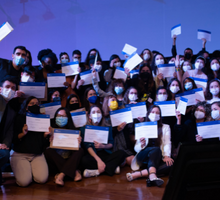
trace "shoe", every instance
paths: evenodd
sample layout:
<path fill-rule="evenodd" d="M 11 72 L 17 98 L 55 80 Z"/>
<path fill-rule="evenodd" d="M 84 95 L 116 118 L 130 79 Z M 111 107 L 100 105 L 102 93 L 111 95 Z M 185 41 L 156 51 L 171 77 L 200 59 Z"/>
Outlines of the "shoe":
<path fill-rule="evenodd" d="M 128 173 L 126 175 L 127 180 L 130 182 L 134 180 L 133 176 L 131 175 L 134 173 L 138 172 L 137 170 L 136 172 Z M 140 171 L 139 171 L 140 173 L 140 177 L 139 178 L 143 177 L 142 176 L 142 172 Z M 135 177 L 135 179 L 136 179 L 136 178 Z"/>
<path fill-rule="evenodd" d="M 164 181 L 163 180 L 159 178 L 155 178 L 151 180 L 149 178 L 145 181 L 147 181 L 147 187 L 156 186 L 161 187 L 159 186 L 163 185 Z"/>
<path fill-rule="evenodd" d="M 55 184 L 59 186 L 64 186 L 64 181 L 60 179 L 59 180 L 58 174 L 59 176 L 59 173 L 55 175 L 54 180 Z"/>
<path fill-rule="evenodd" d="M 115 170 L 115 174 L 120 174 L 120 166 L 118 166 Z"/>
<path fill-rule="evenodd" d="M 83 173 L 83 176 L 86 177 L 91 177 L 98 176 L 100 174 L 98 170 L 93 170 L 85 169 Z"/>

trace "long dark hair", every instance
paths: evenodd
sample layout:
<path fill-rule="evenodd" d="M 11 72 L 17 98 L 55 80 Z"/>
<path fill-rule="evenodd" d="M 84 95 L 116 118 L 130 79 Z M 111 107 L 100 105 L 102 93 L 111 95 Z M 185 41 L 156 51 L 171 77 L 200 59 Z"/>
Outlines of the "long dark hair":
<path fill-rule="evenodd" d="M 85 63 L 88 67 L 89 66 L 90 54 L 91 51 L 97 51 L 95 52 L 99 55 L 96 57 L 102 61 L 99 51 L 97 49 L 93 48 L 94 49 L 90 49 L 86 57 Z"/>
<path fill-rule="evenodd" d="M 38 99 L 36 97 L 32 96 L 29 97 L 23 101 L 23 104 L 22 102 L 21 107 L 18 113 L 18 114 L 22 115 L 26 115 L 27 110 L 26 110 L 29 103 L 32 99 L 37 99 L 39 103 L 40 103 Z"/>
<path fill-rule="evenodd" d="M 70 109 L 70 100 L 74 97 L 78 99 L 79 105 L 80 106 L 81 106 L 79 97 L 75 94 L 70 94 L 67 98 L 66 107 L 69 111 Z"/>
<path fill-rule="evenodd" d="M 219 89 L 220 87 L 220 81 L 219 83 L 218 79 L 212 79 L 212 80 L 208 82 L 205 93 L 205 96 L 206 100 L 211 100 L 213 97 L 212 92 L 211 94 L 209 87 L 210 89 L 210 84 L 214 82 L 217 82 L 219 85 Z M 219 91 L 218 97 L 220 98 L 220 93 Z"/>
<path fill-rule="evenodd" d="M 88 100 L 87 97 L 89 91 L 91 90 L 95 91 L 93 87 L 90 87 L 85 90 L 83 102 L 84 102 L 84 106 L 87 112 L 90 108 L 90 105 Z M 97 95 L 97 100 L 95 104 L 98 105 L 100 105 L 100 100 L 98 96 Z"/>
<path fill-rule="evenodd" d="M 198 88 L 197 87 L 197 85 L 196 85 L 194 80 L 188 77 L 186 77 L 183 81 L 183 85 L 185 85 L 185 81 L 188 80 L 191 82 L 192 82 L 193 88 L 190 90 Z M 185 86 L 183 86 L 184 88 L 183 87 L 184 91 L 188 91 L 185 89 Z"/>
<path fill-rule="evenodd" d="M 177 81 L 179 85 L 180 90 L 177 92 L 177 94 L 182 93 L 182 89 L 180 81 L 176 78 L 172 78 L 169 82 L 167 86 L 167 90 L 171 95 L 170 86 L 171 85 L 173 81 Z"/>
<path fill-rule="evenodd" d="M 129 93 L 131 89 L 135 89 L 137 92 L 137 98 L 138 96 L 138 91 L 135 87 L 131 86 L 132 87 L 129 87 L 126 91 L 124 95 L 123 103 L 125 104 L 129 104 L 129 100 L 130 101 L 128 97 L 129 95 Z M 138 102 L 139 102 L 139 99 L 135 100 Z"/>
<path fill-rule="evenodd" d="M 92 105 L 89 109 L 88 114 L 88 116 L 90 116 L 91 110 L 95 107 L 99 108 L 101 112 L 102 116 L 102 118 L 99 124 L 99 126 L 103 126 L 104 124 L 104 115 L 103 111 L 100 106 L 96 105 Z"/>
<path fill-rule="evenodd" d="M 158 69 L 156 65 L 156 57 L 157 55 L 161 55 L 162 56 L 164 60 L 164 64 L 168 63 L 167 62 L 164 56 L 162 55 L 164 54 L 158 53 L 153 57 L 153 59 L 151 64 L 151 68 L 155 76 L 156 76 L 157 72 L 157 68 Z"/>

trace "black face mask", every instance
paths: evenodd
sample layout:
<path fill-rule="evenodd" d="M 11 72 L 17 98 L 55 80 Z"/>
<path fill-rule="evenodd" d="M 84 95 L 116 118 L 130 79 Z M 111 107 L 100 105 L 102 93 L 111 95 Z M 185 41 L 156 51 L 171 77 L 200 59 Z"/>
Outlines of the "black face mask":
<path fill-rule="evenodd" d="M 191 59 L 191 57 L 192 57 L 190 53 L 186 53 L 185 56 L 186 61 L 187 60 Z"/>
<path fill-rule="evenodd" d="M 40 106 L 39 106 L 35 104 L 36 105 L 30 106 L 28 106 L 28 111 L 29 111 L 34 114 L 40 114 Z"/>
<path fill-rule="evenodd" d="M 53 71 L 53 69 L 51 65 L 47 65 L 43 67 L 48 71 Z"/>
<path fill-rule="evenodd" d="M 142 72 L 144 73 L 140 73 L 140 77 L 142 80 L 146 80 L 150 78 L 150 73 L 148 72 Z"/>
<path fill-rule="evenodd" d="M 57 102 L 61 101 L 61 98 L 59 97 L 54 97 L 53 100 L 53 102 Z"/>
<path fill-rule="evenodd" d="M 79 109 L 79 103 L 75 103 L 73 104 L 69 104 L 69 107 L 70 111 Z"/>

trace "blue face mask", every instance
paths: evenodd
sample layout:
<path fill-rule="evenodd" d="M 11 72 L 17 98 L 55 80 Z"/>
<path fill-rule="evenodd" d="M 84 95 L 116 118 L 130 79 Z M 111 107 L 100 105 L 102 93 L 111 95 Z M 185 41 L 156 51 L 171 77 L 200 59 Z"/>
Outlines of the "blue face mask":
<path fill-rule="evenodd" d="M 61 98 L 59 97 L 54 97 L 53 100 L 53 102 L 57 102 L 61 101 Z"/>
<path fill-rule="evenodd" d="M 68 118 L 66 117 L 56 117 L 56 124 L 60 127 L 65 127 L 63 126 L 67 125 L 68 121 Z"/>
<path fill-rule="evenodd" d="M 121 93 L 124 91 L 123 87 L 119 87 L 117 85 L 114 89 L 117 95 L 123 94 Z"/>
<path fill-rule="evenodd" d="M 88 101 L 93 104 L 95 104 L 97 100 L 97 96 L 92 96 L 88 98 Z"/>
<path fill-rule="evenodd" d="M 193 86 L 192 82 L 188 82 L 184 85 L 186 90 L 190 90 L 194 87 Z"/>
<path fill-rule="evenodd" d="M 25 60 L 24 58 L 16 56 L 15 60 L 15 64 L 18 66 L 20 66 L 24 64 Z"/>

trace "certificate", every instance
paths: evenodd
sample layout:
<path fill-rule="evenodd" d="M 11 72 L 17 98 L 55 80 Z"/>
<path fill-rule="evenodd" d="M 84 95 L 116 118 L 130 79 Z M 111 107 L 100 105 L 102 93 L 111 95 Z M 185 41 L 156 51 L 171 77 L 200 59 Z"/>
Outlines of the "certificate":
<path fill-rule="evenodd" d="M 173 38 L 173 35 L 180 35 L 181 33 L 181 24 L 179 24 L 171 28 L 171 38 Z"/>
<path fill-rule="evenodd" d="M 128 68 L 129 70 L 130 71 L 138 65 L 143 61 L 141 57 L 136 53 L 132 55 L 125 61 L 125 63 L 123 65 L 125 70 L 125 68 Z"/>
<path fill-rule="evenodd" d="M 205 101 L 204 92 L 203 93 L 203 88 L 196 88 L 198 89 L 193 89 L 193 91 L 195 91 L 196 96 L 196 100 L 203 101 Z"/>
<path fill-rule="evenodd" d="M 80 109 L 73 110 L 69 113 L 77 112 L 86 111 L 86 109 L 84 108 L 78 108 Z"/>
<path fill-rule="evenodd" d="M 118 79 L 123 79 L 124 81 L 125 82 L 127 78 L 127 74 L 125 72 L 124 68 L 118 67 L 116 67 L 116 68 L 113 78 Z"/>
<path fill-rule="evenodd" d="M 136 123 L 135 126 L 135 140 L 137 140 L 144 137 L 145 138 L 157 138 L 158 136 L 158 129 L 157 122 L 143 122 L 141 123 Z"/>
<path fill-rule="evenodd" d="M 92 80 L 93 76 L 92 74 L 92 70 L 90 70 L 80 73 L 80 79 L 83 80 L 84 80 L 84 84 L 82 85 L 87 85 L 92 84 Z M 96 73 L 97 81 L 100 82 L 99 75 L 99 74 L 96 70 Z"/>
<path fill-rule="evenodd" d="M 207 138 L 220 138 L 220 120 L 216 120 L 218 121 L 211 121 L 207 122 L 197 123 L 197 129 L 198 135 L 202 136 L 204 139 Z"/>
<path fill-rule="evenodd" d="M 130 73 L 130 77 L 133 78 L 133 76 L 139 74 L 139 70 L 131 70 Z"/>
<path fill-rule="evenodd" d="M 178 112 L 179 110 L 181 114 L 185 115 L 187 106 L 188 99 L 181 97 L 180 96 L 179 103 L 177 108 Z"/>
<path fill-rule="evenodd" d="M 43 115 L 44 114 L 50 115 L 50 119 L 53 119 L 56 111 L 61 107 L 61 102 L 51 102 L 53 103 L 48 103 L 40 105 L 40 111 Z"/>
<path fill-rule="evenodd" d="M 122 51 L 122 54 L 125 54 L 130 56 L 131 55 L 137 51 L 137 48 L 132 46 L 128 44 L 125 44 L 125 45 Z"/>
<path fill-rule="evenodd" d="M 74 124 L 76 128 L 77 126 L 77 128 L 79 127 L 83 127 L 86 123 L 87 122 L 86 111 L 83 111 L 79 112 L 71 112 L 71 116 Z"/>
<path fill-rule="evenodd" d="M 109 127 L 104 127 L 96 126 L 86 125 L 85 129 L 84 142 L 91 142 L 93 143 L 95 141 L 99 143 L 105 144 L 109 144 L 108 143 Z"/>
<path fill-rule="evenodd" d="M 27 98 L 29 96 L 33 96 L 37 98 L 45 98 L 45 83 L 43 82 L 21 82 L 20 85 L 19 90 L 20 90 L 25 93 L 25 98 Z"/>
<path fill-rule="evenodd" d="M 0 41 L 4 39 L 10 32 L 14 30 L 8 22 L 3 23 L 0 27 Z"/>
<path fill-rule="evenodd" d="M 175 65 L 174 63 L 172 64 L 162 64 L 158 65 L 158 73 L 162 73 L 163 75 L 163 77 L 173 77 L 173 75 L 175 71 Z"/>
<path fill-rule="evenodd" d="M 127 108 L 131 108 L 132 114 L 133 119 L 140 117 L 146 117 L 147 110 L 146 103 L 147 102 L 139 102 L 141 103 L 132 104 L 128 104 L 124 106 Z"/>
<path fill-rule="evenodd" d="M 187 106 L 195 105 L 196 103 L 196 98 L 195 91 L 191 90 L 189 91 L 188 91 L 178 94 L 175 95 L 176 100 L 177 104 L 178 105 L 180 97 L 183 97 L 188 99 Z"/>
<path fill-rule="evenodd" d="M 80 131 L 76 130 L 58 129 L 54 129 L 53 132 L 53 137 L 54 135 L 52 142 L 50 144 L 50 148 L 54 148 L 68 150 L 78 150 L 79 148 L 78 138 L 80 134 Z"/>
<path fill-rule="evenodd" d="M 63 73 L 49 73 L 48 72 L 47 77 L 48 88 L 53 88 L 64 87 L 64 82 L 66 82 L 65 74 Z"/>
<path fill-rule="evenodd" d="M 207 79 L 203 79 L 191 77 L 189 78 L 193 79 L 196 84 L 198 88 L 203 88 L 204 93 L 205 92 L 207 85 Z"/>
<path fill-rule="evenodd" d="M 160 107 L 161 111 L 161 116 L 164 117 L 170 116 L 174 116 L 176 115 L 175 108 L 175 101 L 160 101 L 158 102 L 154 102 L 154 105 L 156 105 Z"/>
<path fill-rule="evenodd" d="M 110 117 L 112 125 L 112 127 L 118 126 L 119 125 L 123 123 L 124 122 L 128 123 L 132 123 L 133 121 L 132 113 L 131 108 L 126 108 L 117 110 L 113 111 L 110 111 Z"/>
<path fill-rule="evenodd" d="M 79 63 L 77 60 L 76 62 L 62 63 L 62 73 L 65 73 L 66 76 L 70 76 L 75 75 L 80 73 L 78 71 Z"/>
<path fill-rule="evenodd" d="M 47 132 L 49 131 L 50 123 L 50 116 L 48 115 L 38 114 L 26 113 L 26 123 L 28 127 L 28 131 L 43 132 Z"/>
<path fill-rule="evenodd" d="M 199 39 L 203 39 L 204 37 L 207 41 L 211 41 L 211 32 L 209 31 L 198 29 L 197 38 Z"/>

